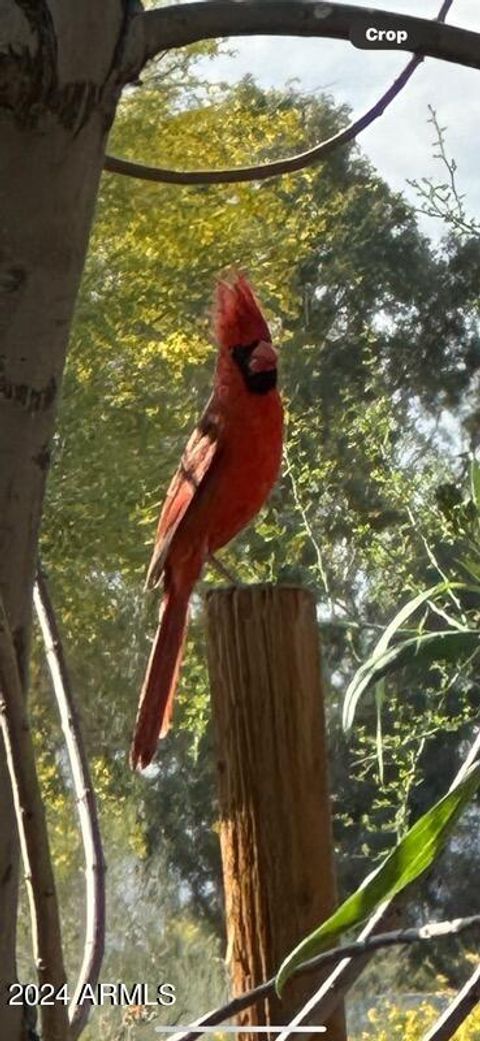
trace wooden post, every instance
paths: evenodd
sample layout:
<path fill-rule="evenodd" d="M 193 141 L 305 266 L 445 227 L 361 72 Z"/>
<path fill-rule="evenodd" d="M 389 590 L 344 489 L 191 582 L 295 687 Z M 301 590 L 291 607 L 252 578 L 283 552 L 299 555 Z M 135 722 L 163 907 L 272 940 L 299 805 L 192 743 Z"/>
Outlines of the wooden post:
<path fill-rule="evenodd" d="M 220 808 L 220 832 L 225 892 L 228 950 L 234 993 L 239 994 L 271 977 L 289 950 L 331 913 L 336 904 L 322 682 L 315 603 L 312 593 L 300 588 L 263 585 L 254 587 L 227 587 L 207 595 L 207 633 L 210 680 L 216 744 Z M 290 983 L 281 1004 L 275 997 L 241 1015 L 241 1026 L 285 1024 L 319 981 L 311 977 Z M 346 1041 L 343 1010 L 332 1015 L 327 1025 L 326 1041 Z"/>

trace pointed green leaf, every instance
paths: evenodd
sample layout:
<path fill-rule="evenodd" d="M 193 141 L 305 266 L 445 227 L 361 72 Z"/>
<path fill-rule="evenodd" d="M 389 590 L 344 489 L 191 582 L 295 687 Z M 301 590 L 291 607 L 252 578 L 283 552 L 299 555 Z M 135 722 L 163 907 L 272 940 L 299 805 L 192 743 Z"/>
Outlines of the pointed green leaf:
<path fill-rule="evenodd" d="M 385 697 L 385 682 L 383 677 L 375 686 L 376 722 L 377 720 L 376 733 L 376 745 L 380 784 L 384 784 L 384 768 L 383 745 L 382 710 L 383 704 Z"/>
<path fill-rule="evenodd" d="M 389 900 L 422 875 L 434 862 L 464 808 L 480 785 L 480 762 L 475 762 L 460 782 L 418 820 L 379 867 L 365 879 L 361 886 L 316 930 L 302 941 L 284 960 L 276 976 L 276 991 L 280 995 L 286 983 L 300 964 L 314 957 L 335 941 L 340 934 L 358 925 L 371 915 L 377 907 L 385 901 Z"/>
<path fill-rule="evenodd" d="M 465 569 L 476 581 L 480 581 L 480 563 L 478 563 L 474 560 L 470 558 L 465 558 L 458 560 L 459 565 Z M 473 591 L 479 592 L 479 587 L 475 586 Z"/>
<path fill-rule="evenodd" d="M 434 599 L 438 595 L 446 591 L 450 583 L 443 581 L 421 592 L 405 604 L 389 624 L 382 635 L 377 644 L 373 656 L 380 655 L 384 653 L 388 647 L 394 635 L 417 610 L 421 605 L 430 599 Z M 455 588 L 458 584 L 451 583 Z"/>

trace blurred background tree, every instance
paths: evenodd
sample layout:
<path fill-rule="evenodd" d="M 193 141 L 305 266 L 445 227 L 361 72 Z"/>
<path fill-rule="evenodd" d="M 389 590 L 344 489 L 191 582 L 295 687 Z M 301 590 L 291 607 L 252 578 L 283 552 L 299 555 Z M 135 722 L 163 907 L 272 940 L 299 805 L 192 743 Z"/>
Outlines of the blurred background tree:
<path fill-rule="evenodd" d="M 220 861 L 216 831 L 214 767 L 203 640 L 201 589 L 195 600 L 174 730 L 162 745 L 156 765 L 140 778 L 129 773 L 127 755 L 138 692 L 158 605 L 141 591 L 160 502 L 185 440 L 209 393 L 215 354 L 209 335 L 209 309 L 215 276 L 232 264 L 249 273 L 281 344 L 282 385 L 289 419 L 283 476 L 259 522 L 236 540 L 223 557 L 243 580 L 302 582 L 316 591 L 327 681 L 332 783 L 341 888 L 349 891 L 453 776 L 459 747 L 478 717 L 478 685 L 473 664 L 469 674 L 402 675 L 386 685 L 382 702 L 365 702 L 351 747 L 344 740 L 340 722 L 341 701 L 348 680 L 400 603 L 428 584 L 456 553 L 458 535 L 452 517 L 465 477 L 467 456 L 479 443 L 480 415 L 475 401 L 480 363 L 478 320 L 480 243 L 476 230 L 449 225 L 438 248 L 420 231 L 414 209 L 380 179 L 355 145 L 336 152 L 327 162 L 282 179 L 231 186 L 182 188 L 105 175 L 63 391 L 42 538 L 42 553 L 61 625 L 99 789 L 109 871 L 109 944 L 103 979 L 168 979 L 178 986 L 174 1018 L 192 1017 L 222 997 L 225 987 Z M 332 135 L 348 115 L 329 96 L 306 97 L 293 86 L 283 91 L 262 91 L 250 77 L 233 87 L 200 80 L 196 60 L 217 50 L 211 43 L 162 58 L 123 102 L 112 134 L 111 151 L 168 166 L 227 166 L 273 158 Z M 51 705 L 40 646 L 34 664 L 32 700 L 61 886 L 70 965 L 79 957 L 79 854 L 60 732 Z M 416 910 L 446 905 L 439 885 L 423 890 Z M 449 871 L 449 907 L 465 896 L 465 880 Z M 397 955 L 391 977 L 402 987 L 402 959 Z M 468 820 L 461 849 L 470 843 Z"/>

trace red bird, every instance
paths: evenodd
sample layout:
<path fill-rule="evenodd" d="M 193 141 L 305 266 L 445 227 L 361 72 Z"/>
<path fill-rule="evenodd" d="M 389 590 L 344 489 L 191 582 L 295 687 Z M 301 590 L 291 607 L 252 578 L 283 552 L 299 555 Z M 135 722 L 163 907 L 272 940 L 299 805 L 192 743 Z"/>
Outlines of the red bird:
<path fill-rule="evenodd" d="M 163 578 L 164 595 L 159 621 L 142 688 L 130 757 L 132 767 L 145 768 L 153 758 L 158 739 L 166 735 L 171 722 L 174 695 L 180 669 L 190 595 L 207 559 L 240 532 L 260 510 L 277 478 L 282 455 L 283 411 L 277 386 L 277 352 L 272 343 L 269 329 L 248 283 L 242 276 L 236 276 L 232 284 L 221 282 L 217 285 L 214 313 L 214 332 L 219 348 L 212 395 L 197 427 L 188 442 L 178 469 L 169 487 L 159 520 L 154 549 L 147 575 L 146 588 L 155 588 Z"/>

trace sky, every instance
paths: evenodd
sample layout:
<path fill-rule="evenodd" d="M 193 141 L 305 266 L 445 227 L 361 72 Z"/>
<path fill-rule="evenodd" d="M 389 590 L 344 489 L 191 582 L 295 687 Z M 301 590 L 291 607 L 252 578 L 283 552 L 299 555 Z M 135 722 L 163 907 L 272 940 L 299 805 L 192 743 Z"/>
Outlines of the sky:
<path fill-rule="evenodd" d="M 403 191 L 413 203 L 416 198 L 406 179 L 443 176 L 440 166 L 432 157 L 434 130 L 428 123 L 428 104 L 435 108 L 441 125 L 446 127 L 447 153 L 455 158 L 458 168 L 458 185 L 465 198 L 467 214 L 480 217 L 480 186 L 478 149 L 480 113 L 480 71 L 432 59 L 426 59 L 399 97 L 377 122 L 359 137 L 359 144 L 381 174 L 394 189 Z M 235 80 L 250 72 L 263 87 L 281 87 L 289 80 L 296 79 L 300 89 L 309 92 L 327 91 L 337 102 L 349 104 L 356 117 L 371 105 L 396 76 L 408 59 L 408 54 L 389 51 L 361 51 L 344 41 L 259 36 L 230 40 L 236 57 L 220 57 L 208 65 L 207 74 L 214 80 Z M 375 6 L 385 10 L 425 17 L 434 17 L 440 6 L 439 0 L 376 0 Z M 480 0 L 454 0 L 448 19 L 448 23 L 480 32 Z M 423 220 L 423 229 L 435 238 L 442 229 L 431 220 Z M 372 7 L 366 0 L 356 0 L 357 6 Z"/>

